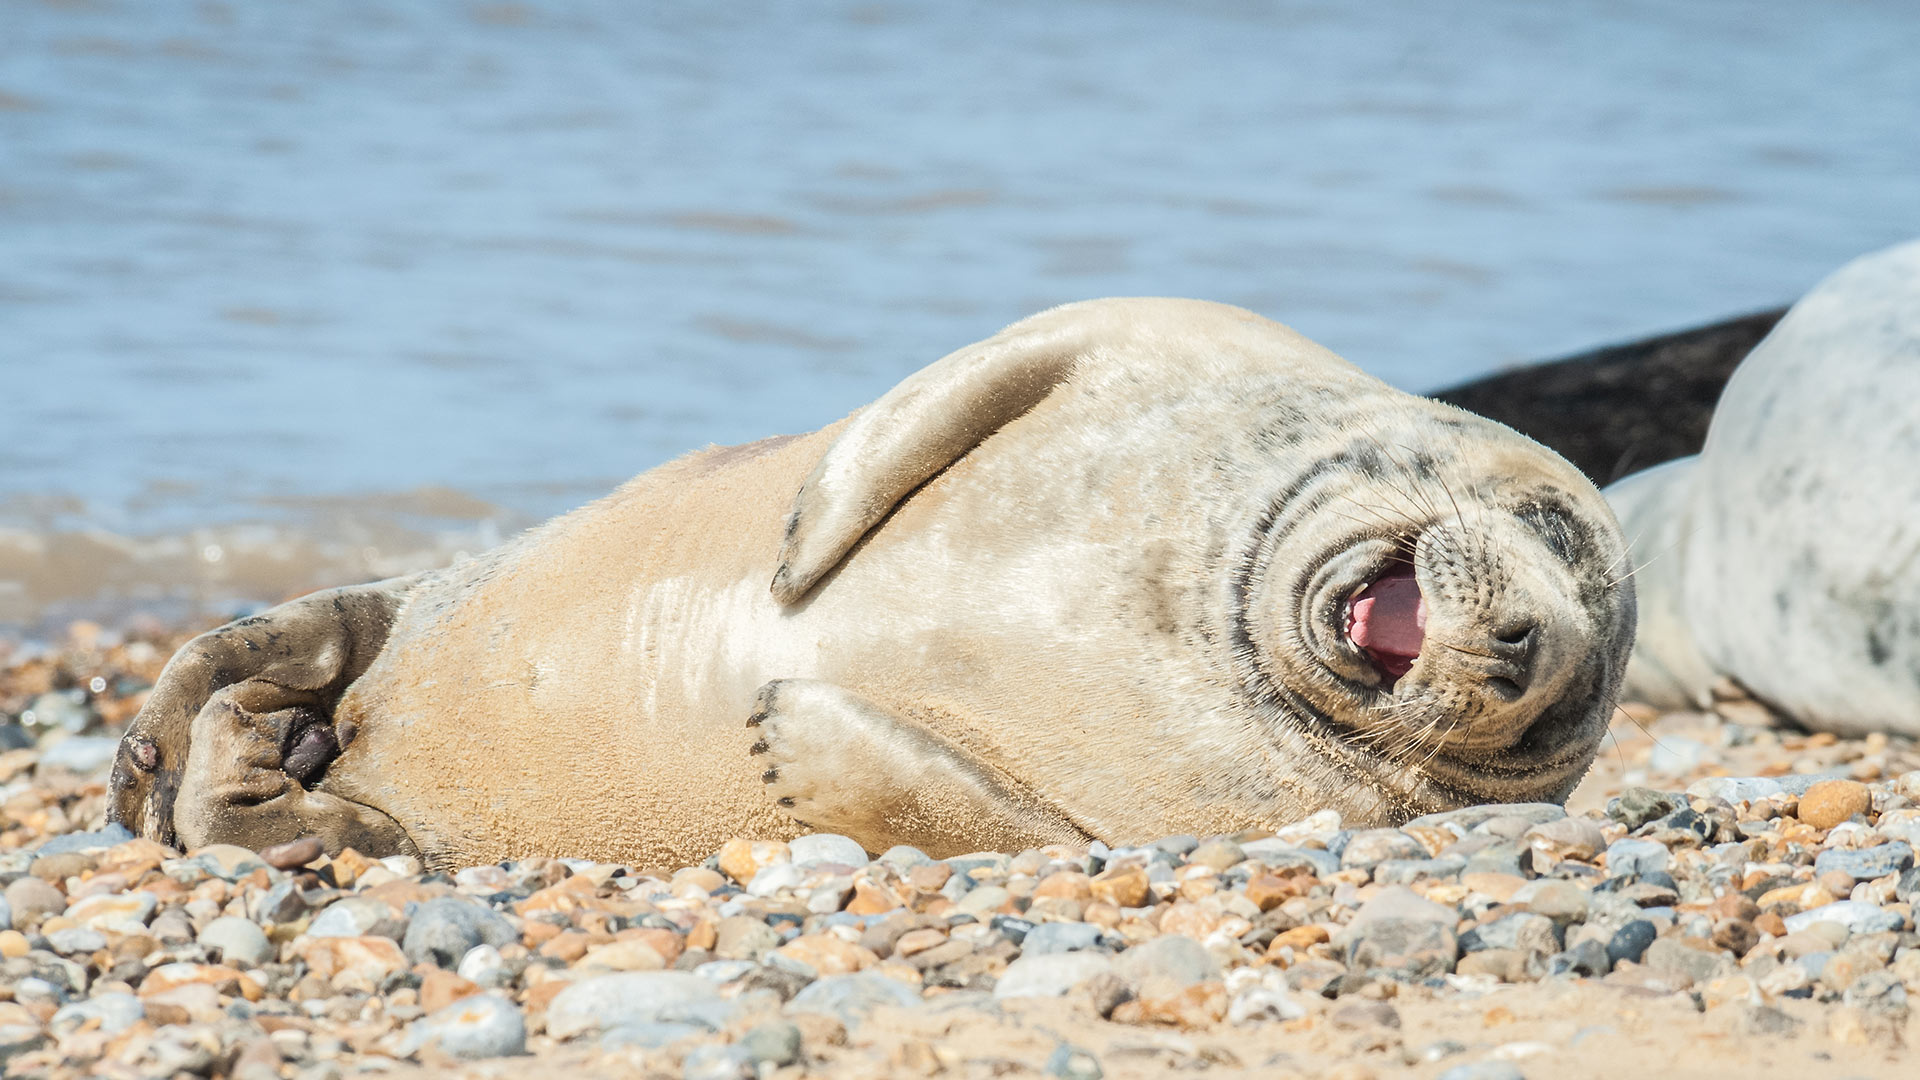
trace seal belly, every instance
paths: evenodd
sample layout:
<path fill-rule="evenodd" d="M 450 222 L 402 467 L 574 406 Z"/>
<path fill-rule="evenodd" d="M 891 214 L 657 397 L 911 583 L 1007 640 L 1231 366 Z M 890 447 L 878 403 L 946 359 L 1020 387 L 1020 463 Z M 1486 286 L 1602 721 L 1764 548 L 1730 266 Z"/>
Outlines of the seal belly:
<path fill-rule="evenodd" d="M 565 850 L 642 864 L 700 858 L 733 834 L 793 835 L 797 826 L 768 803 L 747 752 L 753 740 L 743 723 L 758 685 L 809 661 L 811 648 L 765 594 L 782 525 L 779 509 L 818 452 L 814 436 L 697 453 L 644 474 L 613 495 L 424 583 L 398 619 L 386 649 L 338 706 L 358 734 L 322 782 L 324 789 L 378 808 L 399 819 L 432 862 L 462 865 Z"/>

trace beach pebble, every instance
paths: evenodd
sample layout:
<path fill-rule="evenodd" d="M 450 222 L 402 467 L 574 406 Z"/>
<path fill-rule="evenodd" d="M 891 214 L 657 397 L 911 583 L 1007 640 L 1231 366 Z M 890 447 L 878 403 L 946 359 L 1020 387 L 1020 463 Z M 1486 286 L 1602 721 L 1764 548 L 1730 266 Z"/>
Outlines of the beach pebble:
<path fill-rule="evenodd" d="M 1836 871 L 1858 880 L 1869 880 L 1898 873 L 1914 865 L 1914 852 L 1912 847 L 1903 840 L 1870 847 L 1850 850 L 1833 848 L 1822 851 L 1815 862 L 1816 873 Z"/>
<path fill-rule="evenodd" d="M 521 1008 L 505 998 L 492 994 L 478 994 L 465 997 L 415 1022 L 408 1028 L 402 1053 L 413 1054 L 430 1045 L 450 1056 L 469 1060 L 519 1055 L 525 1052 L 527 1032 Z"/>
<path fill-rule="evenodd" d="M 1871 793 L 1865 784 L 1855 780 L 1825 780 L 1811 785 L 1799 798 L 1798 815 L 1801 821 L 1818 829 L 1829 829 L 1857 815 L 1866 813 L 1871 807 Z"/>
<path fill-rule="evenodd" d="M 1788 917 L 1784 921 L 1789 934 L 1811 929 L 1822 923 L 1837 925 L 1856 935 L 1904 929 L 1907 920 L 1898 913 L 1887 911 L 1874 904 L 1848 900 L 1823 905 Z"/>
<path fill-rule="evenodd" d="M 6 886 L 5 897 L 9 907 L 9 925 L 32 926 L 46 916 L 64 913 L 67 907 L 65 896 L 59 889 L 37 877 L 23 877 Z"/>
<path fill-rule="evenodd" d="M 817 833 L 799 837 L 789 842 L 792 865 L 803 868 L 826 864 L 860 867 L 868 863 L 867 853 L 856 842 L 842 835 L 827 833 Z"/>
<path fill-rule="evenodd" d="M 131 994 L 112 992 L 68 1004 L 60 1008 L 47 1024 L 50 1032 L 63 1036 L 90 1022 L 96 1022 L 99 1032 L 108 1035 L 118 1034 L 145 1017 L 145 1008 L 138 997 Z"/>
<path fill-rule="evenodd" d="M 330 904 L 311 920 L 306 932 L 309 938 L 378 936 L 399 940 L 407 930 L 405 921 L 395 914 L 392 907 L 383 901 L 367 897 L 350 896 Z"/>
<path fill-rule="evenodd" d="M 1100 927 L 1084 923 L 1070 922 L 1043 923 L 1025 933 L 1021 939 L 1023 955 L 1040 955 L 1096 948 L 1101 941 Z"/>
<path fill-rule="evenodd" d="M 862 1022 L 873 1010 L 883 1007 L 910 1007 L 920 1003 L 921 995 L 911 987 L 887 976 L 871 973 L 823 977 L 802 990 L 785 1006 L 787 1014 L 812 1013 L 832 1016 L 850 1029 Z M 1068 956 L 1079 956 L 1087 954 L 1062 954 Z"/>
<path fill-rule="evenodd" d="M 153 915 L 157 905 L 157 898 L 149 892 L 133 892 L 96 895 L 80 900 L 65 910 L 64 917 L 76 925 L 105 932 L 122 933 L 134 932 L 142 929 Z"/>
<path fill-rule="evenodd" d="M 248 919 L 231 916 L 223 916 L 208 923 L 197 936 L 198 943 L 218 956 L 223 963 L 242 968 L 255 967 L 272 959 L 276 955 L 276 950 L 260 927 Z"/>
<path fill-rule="evenodd" d="M 1123 951 L 1113 960 L 1112 971 L 1137 988 L 1156 982 L 1169 984 L 1175 988 L 1182 988 L 1201 982 L 1220 979 L 1221 974 L 1218 962 L 1199 942 L 1181 935 L 1167 934 Z"/>
<path fill-rule="evenodd" d="M 1064 995 L 1075 986 L 1089 979 L 1112 970 L 1113 961 L 1102 953 L 1080 951 L 1041 955 L 1022 956 L 1011 963 L 999 978 L 993 992 L 999 998 L 1034 997 L 1056 997 Z"/>
<path fill-rule="evenodd" d="M 474 949 L 482 945 L 498 947 L 519 943 L 520 933 L 507 918 L 482 904 L 455 897 L 441 897 L 426 901 L 413 910 L 402 940 L 403 951 L 410 963 L 453 968 Z"/>
<path fill-rule="evenodd" d="M 674 1007 L 718 997 L 714 983 L 688 972 L 662 971 L 626 973 L 592 977 L 575 982 L 555 996 L 547 1011 L 547 1034 L 560 1039 L 622 1025 L 655 1021 Z"/>

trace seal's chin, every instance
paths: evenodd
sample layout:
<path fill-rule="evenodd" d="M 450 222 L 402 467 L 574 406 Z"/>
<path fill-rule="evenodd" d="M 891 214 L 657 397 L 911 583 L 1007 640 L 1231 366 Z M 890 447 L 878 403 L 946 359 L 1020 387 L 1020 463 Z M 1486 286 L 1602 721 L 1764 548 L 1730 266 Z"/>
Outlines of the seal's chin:
<path fill-rule="evenodd" d="M 1354 594 L 1345 604 L 1343 633 L 1347 643 L 1364 654 L 1378 671 L 1384 687 L 1390 689 L 1410 670 L 1420 654 L 1425 641 L 1427 610 L 1412 563 L 1401 561 L 1392 563 L 1386 571 Z"/>

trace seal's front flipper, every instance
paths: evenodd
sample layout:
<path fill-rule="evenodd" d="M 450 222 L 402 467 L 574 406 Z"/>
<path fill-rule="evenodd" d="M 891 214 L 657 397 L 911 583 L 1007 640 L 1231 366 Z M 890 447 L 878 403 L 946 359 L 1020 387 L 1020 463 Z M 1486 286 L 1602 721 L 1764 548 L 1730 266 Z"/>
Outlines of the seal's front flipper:
<path fill-rule="evenodd" d="M 1018 850 L 1050 843 L 1084 843 L 1089 838 L 1069 819 L 1004 774 L 911 721 L 834 684 L 808 679 L 785 679 L 768 683 L 760 690 L 748 725 L 757 729 L 759 740 L 752 749 L 770 794 L 798 820 L 815 829 L 846 834 L 871 852 L 906 843 L 937 857 L 984 849 Z"/>
<path fill-rule="evenodd" d="M 1083 309 L 1081 318 L 1051 318 L 1053 311 L 1017 324 L 992 338 L 952 353 L 919 371 L 854 416 L 823 455 L 794 498 L 771 589 L 775 600 L 784 605 L 799 601 L 900 500 L 1005 425 L 1029 410 L 1069 375 L 1076 361 L 1111 328 Z"/>
<path fill-rule="evenodd" d="M 333 853 L 348 845 L 373 856 L 411 852 L 413 847 L 397 824 L 373 809 L 309 789 L 356 734 L 350 724 L 337 722 L 332 712 L 343 691 L 361 676 L 385 645 L 389 628 L 416 579 L 407 578 L 316 593 L 210 631 L 187 644 L 168 663 L 144 707 L 123 738 L 111 779 L 110 816 L 145 837 L 189 848 L 222 841 L 257 848 L 306 835 L 319 835 Z"/>

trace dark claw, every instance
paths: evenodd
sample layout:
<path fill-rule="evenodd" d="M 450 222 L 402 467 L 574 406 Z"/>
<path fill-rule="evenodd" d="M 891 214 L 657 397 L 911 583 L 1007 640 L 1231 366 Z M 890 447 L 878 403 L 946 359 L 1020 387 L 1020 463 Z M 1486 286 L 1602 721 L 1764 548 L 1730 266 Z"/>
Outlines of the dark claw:
<path fill-rule="evenodd" d="M 779 776 L 779 772 L 777 768 L 770 768 L 764 772 L 762 778 L 764 783 L 771 783 L 776 782 Z"/>
<path fill-rule="evenodd" d="M 765 709 L 758 708 L 751 713 L 746 722 L 746 726 L 750 727 L 757 727 L 766 719 L 767 713 Z"/>
<path fill-rule="evenodd" d="M 795 799 L 792 797 L 783 797 L 777 800 L 777 805 L 786 808 L 792 808 L 795 804 Z"/>
<path fill-rule="evenodd" d="M 750 754 L 756 755 L 768 752 L 770 748 L 765 740 L 758 740 L 750 748 Z"/>

